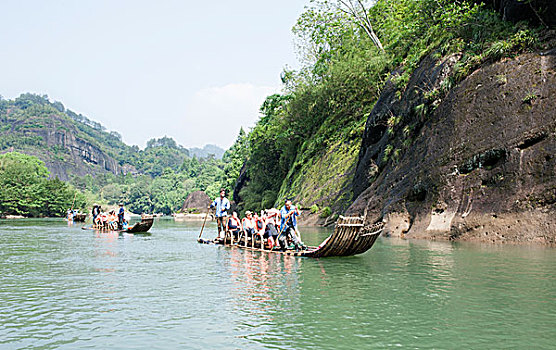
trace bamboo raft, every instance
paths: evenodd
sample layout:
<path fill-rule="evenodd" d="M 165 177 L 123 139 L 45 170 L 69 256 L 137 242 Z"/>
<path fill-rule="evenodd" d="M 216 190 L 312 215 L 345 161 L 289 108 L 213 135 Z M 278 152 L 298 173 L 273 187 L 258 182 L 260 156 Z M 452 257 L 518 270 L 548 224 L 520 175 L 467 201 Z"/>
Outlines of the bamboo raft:
<path fill-rule="evenodd" d="M 292 249 L 284 250 L 262 249 L 260 242 L 258 247 L 255 246 L 255 242 L 250 239 L 246 242 L 245 239 L 235 243 L 231 241 L 231 237 L 228 233 L 225 239 L 209 240 L 199 238 L 198 242 L 202 244 L 214 244 L 240 248 L 248 250 L 270 252 L 294 256 L 299 256 L 316 258 L 338 256 L 347 256 L 361 254 L 365 252 L 371 248 L 382 231 L 384 226 L 382 222 L 367 226 L 364 225 L 364 218 L 360 217 L 346 217 L 340 216 L 336 224 L 334 232 L 318 246 L 310 246 L 306 249 L 297 251 Z"/>
<path fill-rule="evenodd" d="M 71 219 L 75 222 L 84 222 L 87 216 L 87 214 L 85 213 L 77 213 L 73 215 L 73 219 Z"/>
<path fill-rule="evenodd" d="M 124 230 L 115 230 L 103 228 L 93 227 L 95 226 L 89 227 L 82 227 L 83 230 L 92 230 L 104 232 L 108 232 L 129 233 L 144 233 L 148 231 L 152 226 L 155 219 L 151 216 L 144 216 L 141 221 L 136 223 L 131 227 Z"/>

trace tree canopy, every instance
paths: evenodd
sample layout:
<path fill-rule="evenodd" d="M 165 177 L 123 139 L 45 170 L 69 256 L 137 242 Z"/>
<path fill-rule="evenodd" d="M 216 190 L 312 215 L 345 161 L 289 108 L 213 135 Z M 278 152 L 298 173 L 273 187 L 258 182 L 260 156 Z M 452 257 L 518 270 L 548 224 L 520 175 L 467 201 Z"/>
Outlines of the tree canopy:
<path fill-rule="evenodd" d="M 85 205 L 85 197 L 68 184 L 61 181 L 57 178 L 48 179 L 49 171 L 42 161 L 35 157 L 15 152 L 0 155 L 0 213 L 7 215 L 48 216 L 60 216 L 65 214 L 66 210 L 72 207 L 79 208 Z"/>

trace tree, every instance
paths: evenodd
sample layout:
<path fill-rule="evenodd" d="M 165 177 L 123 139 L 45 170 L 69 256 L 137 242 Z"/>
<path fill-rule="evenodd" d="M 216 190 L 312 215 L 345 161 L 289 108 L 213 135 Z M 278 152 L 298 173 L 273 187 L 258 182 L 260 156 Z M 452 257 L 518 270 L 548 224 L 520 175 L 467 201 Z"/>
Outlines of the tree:
<path fill-rule="evenodd" d="M 194 155 L 190 162 L 189 163 L 189 176 L 193 178 L 194 177 L 198 176 L 200 169 L 200 165 L 199 161 L 195 155 Z"/>
<path fill-rule="evenodd" d="M 378 49 L 382 52 L 384 52 L 383 46 L 380 40 L 376 34 L 374 30 L 370 19 L 368 15 L 368 11 L 361 0 L 338 0 L 338 8 L 343 12 L 349 15 L 350 20 L 362 28 L 367 35 L 373 42 Z"/>
<path fill-rule="evenodd" d="M 224 171 L 224 181 L 223 186 L 228 190 L 232 190 L 240 174 L 240 171 L 248 156 L 248 139 L 245 131 L 241 128 L 234 144 L 225 153 L 222 160 L 225 162 Z"/>
<path fill-rule="evenodd" d="M 11 214 L 35 216 L 61 216 L 74 204 L 74 208 L 82 208 L 85 200 L 74 188 L 56 178 L 48 179 L 48 170 L 42 161 L 35 157 L 16 152 L 0 155 L 0 211 L 5 214 Z M 74 201 L 78 196 L 80 200 Z"/>
<path fill-rule="evenodd" d="M 56 101 L 52 103 L 52 107 L 53 107 L 57 110 L 62 113 L 65 111 L 65 107 L 64 106 L 61 102 L 57 101 Z"/>

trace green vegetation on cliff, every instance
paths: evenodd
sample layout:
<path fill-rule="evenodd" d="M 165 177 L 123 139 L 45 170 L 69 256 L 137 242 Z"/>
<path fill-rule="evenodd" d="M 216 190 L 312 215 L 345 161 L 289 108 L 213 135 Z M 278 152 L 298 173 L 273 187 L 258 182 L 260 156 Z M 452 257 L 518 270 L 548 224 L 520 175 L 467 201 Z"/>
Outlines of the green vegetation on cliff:
<path fill-rule="evenodd" d="M 479 1 L 422 0 L 380 0 L 364 10 L 357 1 L 314 1 L 300 17 L 293 30 L 299 40 L 299 52 L 304 67 L 298 71 L 285 70 L 282 75 L 284 89 L 282 94 L 269 96 L 261 108 L 262 117 L 248 135 L 243 157 L 245 161 L 244 170 L 238 177 L 235 199 L 243 209 L 258 209 L 275 205 L 287 197 L 292 198 L 303 206 L 331 207 L 335 212 L 343 211 L 350 203 L 353 178 L 366 121 L 386 83 L 390 78 L 402 92 L 420 61 L 427 56 L 441 58 L 453 55 L 457 61 L 455 70 L 439 90 L 429 92 L 430 101 L 414 111 L 424 117 L 436 107 L 435 103 L 455 85 L 483 63 L 535 47 L 536 32 L 525 23 L 513 24 L 503 21 L 498 14 Z M 392 115 L 384 126 L 391 134 L 399 132 L 403 134 L 405 147 L 412 145 L 412 125 L 405 125 L 402 116 Z M 391 146 L 383 154 L 383 162 L 396 161 L 405 150 Z"/>

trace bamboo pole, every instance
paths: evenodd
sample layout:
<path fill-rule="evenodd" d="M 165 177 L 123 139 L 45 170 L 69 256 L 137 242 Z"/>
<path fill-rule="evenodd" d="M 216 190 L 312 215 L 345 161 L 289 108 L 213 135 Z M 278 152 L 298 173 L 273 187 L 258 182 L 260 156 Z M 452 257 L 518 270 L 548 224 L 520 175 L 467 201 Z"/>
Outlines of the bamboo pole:
<path fill-rule="evenodd" d="M 203 223 L 198 239 L 201 239 L 202 233 L 205 226 L 205 225 L 209 212 L 208 208 L 203 222 Z"/>

